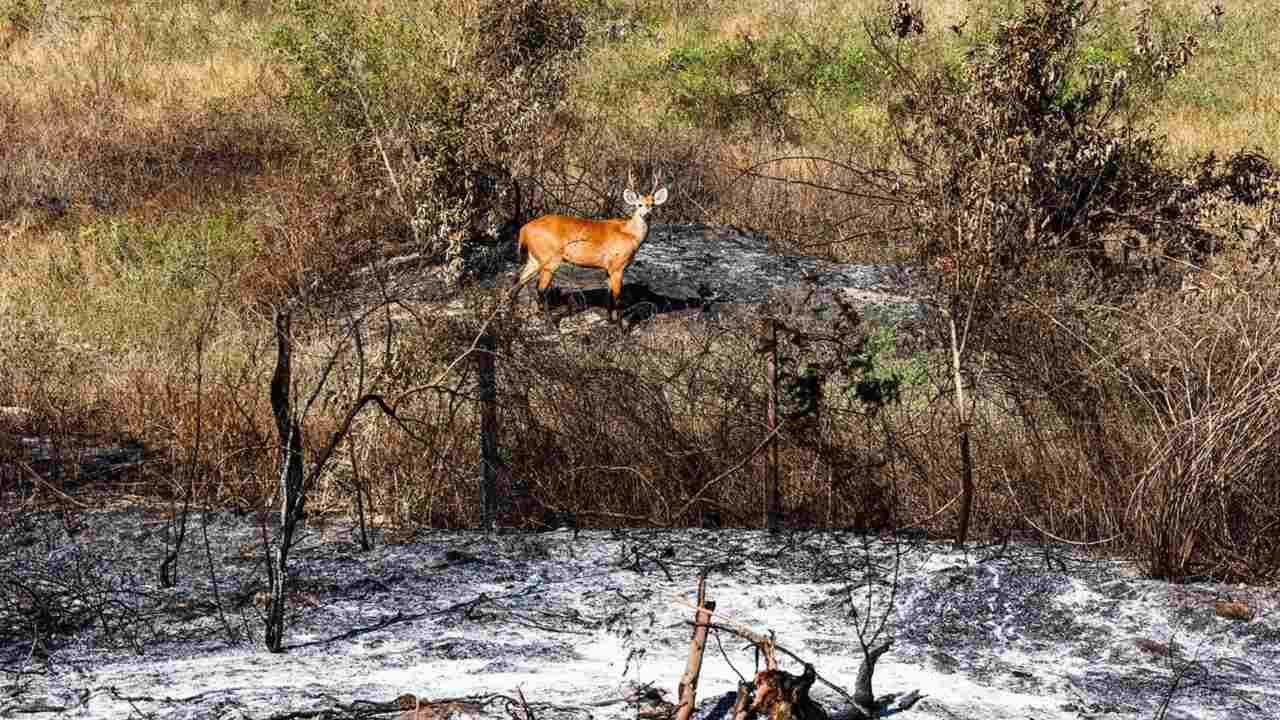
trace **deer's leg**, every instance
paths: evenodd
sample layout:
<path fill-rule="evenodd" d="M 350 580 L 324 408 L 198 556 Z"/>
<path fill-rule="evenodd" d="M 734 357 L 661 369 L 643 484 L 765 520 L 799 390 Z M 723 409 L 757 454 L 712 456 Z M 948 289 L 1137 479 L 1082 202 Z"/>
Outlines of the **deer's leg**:
<path fill-rule="evenodd" d="M 539 301 L 545 314 L 550 309 L 546 295 L 551 284 L 554 273 L 560 264 L 553 260 L 542 267 L 537 289 Z"/>
<path fill-rule="evenodd" d="M 611 322 L 618 322 L 620 319 L 620 314 L 616 317 L 623 281 L 623 274 L 621 270 L 617 272 L 610 272 L 609 277 L 609 287 L 610 291 L 608 305 L 609 318 Z"/>
<path fill-rule="evenodd" d="M 513 300 L 518 297 L 519 291 L 541 270 L 541 263 L 530 253 L 525 264 L 513 286 L 511 293 Z"/>

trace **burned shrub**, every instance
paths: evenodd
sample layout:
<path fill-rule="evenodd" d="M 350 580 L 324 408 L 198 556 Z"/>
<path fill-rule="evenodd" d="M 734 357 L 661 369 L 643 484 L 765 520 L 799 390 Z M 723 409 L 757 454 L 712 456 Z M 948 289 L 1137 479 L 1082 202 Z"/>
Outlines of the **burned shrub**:
<path fill-rule="evenodd" d="M 1011 405 L 1040 443 L 1044 427 L 1077 444 L 1093 475 L 1109 484 L 1128 483 L 1141 469 L 1148 437 L 1124 436 L 1119 430 L 1152 422 L 1151 393 L 1133 393 L 1135 328 L 1115 312 L 1154 288 L 1174 288 L 1185 269 L 1204 266 L 1229 248 L 1233 234 L 1223 221 L 1225 204 L 1255 205 L 1275 199 L 1272 164 L 1255 152 L 1240 152 L 1222 161 L 1211 155 L 1183 164 L 1167 155 L 1165 140 L 1143 121 L 1136 99 L 1177 75 L 1195 58 L 1195 37 L 1167 42 L 1153 39 L 1148 23 L 1138 23 L 1135 55 L 1126 63 L 1093 63 L 1079 45 L 1098 8 L 1077 0 L 1036 0 L 1026 3 L 1019 16 L 998 25 L 957 66 L 941 65 L 919 75 L 899 64 L 902 92 L 889 108 L 904 168 L 882 192 L 895 200 L 887 213 L 909 233 L 918 259 L 929 268 L 940 342 L 951 349 L 951 392 L 960 444 L 965 498 L 973 493 L 974 462 L 968 439 L 976 397 Z M 892 59 L 902 34 L 882 29 L 875 42 L 883 57 Z M 1118 529 L 1114 519 L 1105 515 L 1087 523 L 1092 528 Z M 967 524 L 967 502 L 962 500 L 961 537 Z"/>
<path fill-rule="evenodd" d="M 1172 235 L 1194 234 L 1197 219 L 1186 207 L 1185 176 L 1165 160 L 1160 139 L 1145 129 L 1116 121 L 1127 90 L 1127 74 L 1082 66 L 1075 46 L 1081 29 L 1092 19 L 1083 3 L 1072 0 L 1044 0 L 1028 4 L 1024 17 L 998 27 L 991 41 L 970 51 L 960 78 L 943 68 L 915 81 L 890 109 L 913 184 L 920 191 L 925 215 L 914 224 L 919 252 L 928 263 L 945 257 L 969 265 L 1008 270 L 1039 267 L 1050 261 L 1083 262 L 1096 271 L 1110 265 L 1104 242 L 1117 233 L 1137 233 L 1158 243 Z M 1168 247 L 1183 256 L 1209 250 L 1201 242 Z M 940 203 L 923 200 L 941 194 Z"/>

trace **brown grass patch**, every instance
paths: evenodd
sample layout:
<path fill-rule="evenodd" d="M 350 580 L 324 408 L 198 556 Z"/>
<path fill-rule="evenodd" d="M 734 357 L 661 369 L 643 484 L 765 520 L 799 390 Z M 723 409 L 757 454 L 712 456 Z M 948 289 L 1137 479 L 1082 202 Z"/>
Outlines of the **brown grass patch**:
<path fill-rule="evenodd" d="M 1168 137 L 1170 150 L 1181 157 L 1212 151 L 1223 156 L 1242 148 L 1257 148 L 1270 157 L 1280 156 L 1280 94 L 1271 83 L 1258 76 L 1250 80 L 1255 90 L 1243 96 L 1230 98 L 1242 107 L 1239 111 L 1225 112 L 1194 106 L 1173 107 L 1161 118 L 1160 129 Z"/>

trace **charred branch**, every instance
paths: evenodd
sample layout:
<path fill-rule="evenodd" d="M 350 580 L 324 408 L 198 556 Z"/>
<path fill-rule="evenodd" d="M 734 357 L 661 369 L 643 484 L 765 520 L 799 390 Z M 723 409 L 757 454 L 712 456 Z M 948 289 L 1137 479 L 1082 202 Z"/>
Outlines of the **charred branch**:
<path fill-rule="evenodd" d="M 875 698 L 872 688 L 872 679 L 876 662 L 892 647 L 892 639 L 865 651 L 853 694 L 819 675 L 813 665 L 775 642 L 769 637 L 749 629 L 720 623 L 707 623 L 710 629 L 721 630 L 745 639 L 754 645 L 766 660 L 766 669 L 758 673 L 753 686 L 744 683 L 739 686 L 739 700 L 734 709 L 735 720 L 758 716 L 818 720 L 833 718 L 841 720 L 867 720 L 881 716 L 887 711 L 898 712 L 908 710 L 924 697 L 917 689 L 899 697 L 895 692 Z M 843 697 L 850 705 L 833 714 L 829 714 L 809 697 L 810 688 L 819 681 Z M 802 664 L 804 671 L 797 676 L 778 669 L 776 657 L 779 652 Z"/>

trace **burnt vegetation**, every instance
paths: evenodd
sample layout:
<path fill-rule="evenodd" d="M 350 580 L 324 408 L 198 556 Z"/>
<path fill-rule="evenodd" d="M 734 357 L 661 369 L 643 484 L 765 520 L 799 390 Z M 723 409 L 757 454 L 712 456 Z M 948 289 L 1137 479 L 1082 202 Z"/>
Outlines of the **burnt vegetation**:
<path fill-rule="evenodd" d="M 1277 172 L 1268 147 L 1174 146 L 1152 112 L 1219 80 L 1193 74 L 1205 57 L 1230 57 L 1233 15 L 1109 17 L 1095 2 L 1045 0 L 944 23 L 910 2 L 863 7 L 842 36 L 789 37 L 745 20 L 694 45 L 666 48 L 671 19 L 656 4 L 534 0 L 431 3 L 430 19 L 403 7 L 318 0 L 287 4 L 245 2 L 167 27 L 117 6 L 96 20 L 116 30 L 114 40 L 46 3 L 0 4 L 0 48 L 35 81 L 24 95 L 0 93 L 0 333 L 0 479 L 6 523 L 123 494 L 167 505 L 175 524 L 192 506 L 272 513 L 290 496 L 284 515 L 347 515 L 387 527 L 765 526 L 775 476 L 784 525 L 881 531 L 914 528 L 942 537 L 1066 539 L 1142 556 L 1154 577 L 1275 582 L 1280 556 L 1280 324 L 1276 277 Z M 662 222 L 732 223 L 771 232 L 782 251 L 914 266 L 927 313 L 916 325 L 877 325 L 858 308 L 779 299 L 767 307 L 664 313 L 614 329 L 589 322 L 599 308 L 561 310 L 551 329 L 501 299 L 510 284 L 516 229 L 543 212 L 618 218 L 626 176 L 671 179 Z M 72 587 L 5 565 L 5 626 L 30 626 L 36 642 L 58 624 L 95 622 L 127 636 L 135 622 L 108 603 L 61 611 Z M 239 71 L 175 87 L 143 71 L 186 54 L 214 54 Z M 41 40 L 61 31 L 80 40 L 55 45 L 78 75 L 40 65 Z M 239 23 L 261 32 L 197 52 L 182 44 Z M 266 540 L 285 583 L 289 534 Z M 122 447 L 142 448 L 126 462 L 99 461 Z"/>

